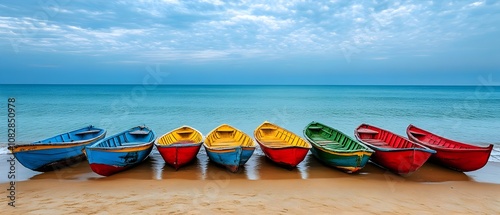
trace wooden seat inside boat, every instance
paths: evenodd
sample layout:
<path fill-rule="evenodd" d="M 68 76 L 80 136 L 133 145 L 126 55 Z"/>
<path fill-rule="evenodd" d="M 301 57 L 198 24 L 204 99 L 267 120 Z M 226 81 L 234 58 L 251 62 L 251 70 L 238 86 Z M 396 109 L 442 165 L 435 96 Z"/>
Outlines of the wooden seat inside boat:
<path fill-rule="evenodd" d="M 308 128 L 308 129 L 313 130 L 320 130 L 324 127 L 318 126 L 311 126 L 309 127 Z"/>
<path fill-rule="evenodd" d="M 358 132 L 358 133 L 373 134 L 377 134 L 380 132 L 371 129 L 365 128 L 361 128 L 357 130 Z"/>
<path fill-rule="evenodd" d="M 171 143 L 171 145 L 175 145 L 190 144 L 197 143 L 196 141 L 192 140 L 182 140 L 175 142 Z"/>
<path fill-rule="evenodd" d="M 315 142 L 322 146 L 331 145 L 339 145 L 341 144 L 337 142 L 332 140 L 316 140 Z"/>
<path fill-rule="evenodd" d="M 386 143 L 378 139 L 364 139 L 363 141 L 375 146 L 380 147 L 392 147 Z"/>
<path fill-rule="evenodd" d="M 408 131 L 412 134 L 418 136 L 424 136 L 427 134 L 419 132 L 415 131 Z"/>
<path fill-rule="evenodd" d="M 289 146 L 291 145 L 287 142 L 282 140 L 276 139 L 272 140 L 266 140 L 266 142 L 262 144 L 266 145 L 265 146 L 273 148 L 274 147 L 282 147 Z"/>
<path fill-rule="evenodd" d="M 232 132 L 236 130 L 229 128 L 220 128 L 215 131 L 222 132 Z"/>
<path fill-rule="evenodd" d="M 271 126 L 263 126 L 259 128 L 262 130 L 276 130 L 276 128 Z"/>
<path fill-rule="evenodd" d="M 215 147 L 229 147 L 241 145 L 239 143 L 232 138 L 221 138 L 211 143 L 210 146 Z"/>
<path fill-rule="evenodd" d="M 150 133 L 150 131 L 148 130 L 135 130 L 137 131 L 133 131 L 129 132 L 129 134 L 134 135 L 146 135 Z"/>
<path fill-rule="evenodd" d="M 176 131 L 176 133 L 181 134 L 190 134 L 194 132 L 191 130 L 182 130 L 180 131 Z"/>
<path fill-rule="evenodd" d="M 77 135 L 82 135 L 89 134 L 98 133 L 101 131 L 99 130 L 87 130 L 89 131 L 84 131 L 74 134 Z"/>
<path fill-rule="evenodd" d="M 270 135 L 261 135 L 259 139 L 260 142 L 267 147 L 275 148 L 291 146 L 296 146 L 300 143 L 300 139 L 296 136 L 288 132 L 285 132 L 279 131 L 272 136 Z"/>
<path fill-rule="evenodd" d="M 124 146 L 131 146 L 143 144 L 143 142 L 122 142 L 121 145 Z"/>

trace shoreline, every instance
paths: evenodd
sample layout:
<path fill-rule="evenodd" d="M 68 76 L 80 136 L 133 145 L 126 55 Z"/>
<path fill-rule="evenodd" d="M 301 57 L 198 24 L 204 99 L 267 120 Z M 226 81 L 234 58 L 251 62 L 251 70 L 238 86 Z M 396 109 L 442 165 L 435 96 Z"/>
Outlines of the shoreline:
<path fill-rule="evenodd" d="M 462 181 L 428 184 L 409 181 L 369 180 L 344 178 L 299 180 L 295 179 L 277 180 L 260 180 L 250 181 L 242 179 L 220 179 L 202 180 L 179 179 L 163 180 L 148 180 L 126 179 L 79 181 L 44 179 L 19 182 L 15 208 L 4 210 L 6 214 L 30 213 L 41 214 L 68 213 L 107 214 L 126 213 L 132 211 L 138 211 L 150 214 L 229 214 L 254 212 L 280 214 L 331 213 L 334 209 L 336 214 L 365 213 L 414 214 L 445 212 L 456 214 L 495 214 L 500 208 L 497 199 L 500 189 L 499 185 Z"/>
<path fill-rule="evenodd" d="M 277 166 L 260 152 L 254 154 L 239 173 L 226 174 L 225 169 L 209 161 L 202 148 L 196 159 L 191 163 L 177 171 L 165 163 L 160 155 L 156 150 L 141 164 L 133 168 L 108 177 L 100 176 L 92 171 L 86 160 L 69 167 L 47 172 L 38 172 L 30 170 L 24 167 L 16 160 L 15 169 L 16 182 L 46 179 L 54 179 L 84 181 L 94 180 L 106 178 L 112 180 L 123 178 L 146 180 L 168 180 L 175 179 L 198 180 L 206 180 L 210 174 L 224 174 L 231 179 L 258 180 L 275 180 L 298 179 L 306 180 L 313 179 L 360 178 L 373 180 L 378 179 L 394 178 L 398 180 L 403 180 L 426 183 L 434 183 L 454 181 L 466 181 L 482 183 L 500 184 L 500 163 L 490 161 L 481 169 L 470 172 L 458 172 L 430 162 L 425 163 L 421 168 L 412 174 L 401 176 L 380 167 L 370 162 L 358 172 L 349 174 L 323 164 L 309 153 L 304 160 L 294 169 L 290 170 Z M 0 178 L 0 184 L 12 181 L 7 178 L 10 165 L 1 165 L 0 172 L 4 173 Z M 6 162 L 10 159 L 12 155 L 0 155 L 0 159 Z"/>
<path fill-rule="evenodd" d="M 480 213 L 491 214 L 500 211 L 500 204 L 496 201 L 500 188 L 500 163 L 490 162 L 483 168 L 475 172 L 463 173 L 447 169 L 431 163 L 426 164 L 414 174 L 402 176 L 389 172 L 370 163 L 358 173 L 348 174 L 323 165 L 309 154 L 298 168 L 290 171 L 275 165 L 261 154 L 255 154 L 243 170 L 234 174 L 214 164 L 201 154 L 193 163 L 176 171 L 162 161 L 160 154 L 154 153 L 144 163 L 132 169 L 107 177 L 100 176 L 92 172 L 86 162 L 52 172 L 36 173 L 17 164 L 16 173 L 25 180 L 16 181 L 15 208 L 7 205 L 9 198 L 4 198 L 4 210 L 6 214 L 31 213 L 39 214 L 72 213 L 113 214 L 134 211 L 158 214 L 229 214 L 255 212 L 278 214 L 330 213 L 334 210 L 339 214 L 360 213 L 418 214 L 444 212 L 475 214 Z M 4 181 L 0 186 L 3 190 L 9 187 L 8 181 Z M 3 165 L 1 171 L 6 172 Z"/>
<path fill-rule="evenodd" d="M 254 154 L 240 172 L 228 174 L 225 169 L 209 161 L 202 148 L 195 160 L 190 164 L 176 171 L 165 163 L 160 155 L 156 150 L 141 164 L 133 168 L 108 177 L 100 176 L 92 171 L 86 160 L 72 166 L 49 172 L 38 172 L 30 170 L 24 167 L 16 160 L 16 170 L 15 176 L 17 182 L 45 179 L 54 179 L 83 181 L 107 179 L 112 180 L 119 179 L 160 180 L 182 179 L 189 180 L 209 180 L 209 175 L 218 175 L 223 174 L 232 179 L 257 180 L 275 180 L 298 179 L 307 180 L 312 179 L 361 178 L 374 180 L 391 178 L 416 182 L 429 183 L 434 183 L 454 181 L 466 181 L 482 183 L 500 184 L 500 162 L 488 162 L 486 166 L 476 171 L 468 172 L 460 172 L 449 169 L 430 162 L 425 163 L 421 168 L 412 174 L 401 176 L 386 170 L 370 162 L 357 173 L 349 174 L 334 168 L 326 166 L 309 153 L 304 160 L 294 169 L 290 170 L 277 166 L 260 152 Z M 0 165 L 0 171 L 5 173 L 0 176 L 0 184 L 11 182 L 7 177 L 10 165 Z M 11 154 L 0 155 L 1 160 L 9 161 Z"/>

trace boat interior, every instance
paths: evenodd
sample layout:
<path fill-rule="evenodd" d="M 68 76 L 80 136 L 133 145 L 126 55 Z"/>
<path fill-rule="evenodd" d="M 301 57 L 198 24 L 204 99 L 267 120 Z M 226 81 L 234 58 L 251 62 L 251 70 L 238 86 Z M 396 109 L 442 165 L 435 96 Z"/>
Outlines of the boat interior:
<path fill-rule="evenodd" d="M 70 132 L 61 134 L 41 141 L 33 142 L 36 143 L 65 143 L 84 140 L 87 140 L 95 138 L 99 136 L 106 131 L 102 130 L 104 129 L 99 129 L 92 127 L 88 127 L 86 128 L 85 128 Z"/>
<path fill-rule="evenodd" d="M 322 147 L 326 149 L 335 150 L 358 150 L 365 149 L 364 146 L 355 142 L 341 133 L 326 126 L 319 124 L 313 124 L 308 126 L 306 132 L 306 136 L 307 136 L 316 143 Z"/>
<path fill-rule="evenodd" d="M 262 144 L 270 148 L 291 147 L 289 146 L 309 148 L 311 147 L 309 143 L 305 141 L 297 135 L 291 132 L 270 123 L 264 123 L 256 129 L 254 134 L 256 139 Z"/>
<path fill-rule="evenodd" d="M 149 142 L 154 141 L 155 137 L 154 133 L 149 129 L 144 127 L 137 127 L 128 131 L 118 134 L 118 135 L 107 138 L 99 143 L 96 147 L 110 147 L 131 146 L 138 145 Z"/>
<path fill-rule="evenodd" d="M 460 149 L 473 149 L 478 148 L 480 147 L 465 144 L 450 140 L 441 137 L 421 130 L 415 127 L 411 128 L 413 129 L 408 130 L 408 131 L 412 136 L 421 141 L 426 143 L 431 144 L 435 147 L 447 148 Z"/>
<path fill-rule="evenodd" d="M 158 139 L 157 144 L 160 145 L 184 144 L 201 143 L 203 139 L 203 138 L 202 134 L 198 131 L 192 128 L 187 126 L 182 127 L 174 130 L 164 135 Z"/>
<path fill-rule="evenodd" d="M 365 125 L 358 128 L 357 132 L 361 140 L 374 146 L 384 148 L 423 148 L 419 145 L 417 145 L 407 139 L 385 130 L 370 126 Z"/>
<path fill-rule="evenodd" d="M 213 131 L 206 137 L 205 144 L 210 147 L 216 148 L 237 147 L 235 146 L 250 147 L 255 147 L 255 143 L 254 143 L 253 139 L 246 134 L 228 125 L 225 124 L 220 126 Z"/>

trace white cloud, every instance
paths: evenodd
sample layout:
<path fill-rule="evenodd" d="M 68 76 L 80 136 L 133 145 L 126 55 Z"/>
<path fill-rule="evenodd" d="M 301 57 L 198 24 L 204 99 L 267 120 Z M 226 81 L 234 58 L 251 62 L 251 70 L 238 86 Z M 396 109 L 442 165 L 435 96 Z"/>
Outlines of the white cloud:
<path fill-rule="evenodd" d="M 284 20 L 280 20 L 275 17 L 262 15 L 258 16 L 249 14 L 237 14 L 239 13 L 233 11 L 234 15 L 228 20 L 221 21 L 212 23 L 214 24 L 229 25 L 235 25 L 244 24 L 248 22 L 253 23 L 257 25 L 264 25 L 268 27 L 269 29 L 274 30 L 279 30 L 280 28 L 284 28 L 289 26 L 289 25 L 293 24 L 293 21 L 289 19 Z"/>
<path fill-rule="evenodd" d="M 218 0 L 200 0 L 200 2 L 208 3 L 213 5 L 220 6 L 226 4 L 222 1 Z"/>
<path fill-rule="evenodd" d="M 485 3 L 482 1 L 478 1 L 476 2 L 474 2 L 468 5 L 471 7 L 476 7 L 481 6 Z"/>
<path fill-rule="evenodd" d="M 417 7 L 414 5 L 405 5 L 395 8 L 389 8 L 378 13 L 373 14 L 373 18 L 374 18 L 376 22 L 382 26 L 387 26 L 391 24 L 394 20 L 399 19 L 404 19 L 408 20 L 408 16 L 409 17 L 413 16 L 412 11 Z"/>
<path fill-rule="evenodd" d="M 368 3 L 362 5 L 354 2 L 342 3 L 335 1 L 312 2 L 299 0 L 253 1 L 239 1 L 201 0 L 196 2 L 172 0 L 152 0 L 126 1 L 122 0 L 115 3 L 105 3 L 98 9 L 84 5 L 73 5 L 69 4 L 65 7 L 51 8 L 51 10 L 64 15 L 52 17 L 48 20 L 38 20 L 31 17 L 32 10 L 23 15 L 17 13 L 3 14 L 0 20 L 0 44 L 10 41 L 21 46 L 21 51 L 45 51 L 49 52 L 95 54 L 131 53 L 129 57 L 140 56 L 142 60 L 149 59 L 159 61 L 173 59 L 177 60 L 249 58 L 263 56 L 286 56 L 290 54 L 303 54 L 332 55 L 347 47 L 352 51 L 372 53 L 372 59 L 380 59 L 380 53 L 399 53 L 405 51 L 410 52 L 417 49 L 423 53 L 473 34 L 484 32 L 484 25 L 471 19 L 470 10 L 480 10 L 485 1 L 469 2 L 427 2 L 413 1 L 401 3 L 391 2 L 384 4 Z M 488 14 L 488 20 L 498 20 L 498 15 Z M 123 59 L 129 62 L 137 62 L 137 59 Z"/>

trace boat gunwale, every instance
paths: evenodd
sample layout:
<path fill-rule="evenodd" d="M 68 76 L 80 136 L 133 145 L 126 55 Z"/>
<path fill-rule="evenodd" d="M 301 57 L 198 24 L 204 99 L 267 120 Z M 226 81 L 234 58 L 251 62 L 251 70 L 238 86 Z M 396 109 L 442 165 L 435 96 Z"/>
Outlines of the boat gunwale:
<path fill-rule="evenodd" d="M 93 150 L 98 151 L 112 151 L 114 150 L 118 152 L 123 150 L 127 150 L 127 151 L 132 149 L 139 148 L 139 149 L 135 151 L 139 151 L 146 146 L 153 146 L 156 139 L 156 134 L 153 130 L 148 127 L 144 126 L 136 126 L 121 132 L 113 135 L 103 139 L 89 146 L 85 147 L 85 149 Z M 95 146 L 101 143 L 108 140 L 126 133 L 136 128 L 141 128 L 139 127 L 146 128 L 152 133 L 153 138 L 151 141 L 145 142 L 137 142 L 138 144 L 122 146 L 104 147 L 99 146 Z M 145 149 L 149 148 L 150 147 L 145 147 Z"/>
<path fill-rule="evenodd" d="M 153 145 L 153 141 L 149 141 L 151 142 L 146 142 L 136 145 L 127 146 L 109 147 L 86 147 L 87 149 L 97 151 L 112 151 L 119 152 L 123 150 L 127 150 L 128 151 L 132 149 L 138 149 L 135 151 L 145 150 L 141 148 L 145 148 L 146 149 Z M 149 147 L 144 147 L 147 146 Z"/>
<path fill-rule="evenodd" d="M 320 122 L 314 121 L 313 121 L 307 125 L 303 130 L 304 137 L 310 142 L 312 146 L 317 148 L 320 149 L 325 149 L 322 151 L 342 152 L 368 152 L 375 153 L 375 151 L 362 142 L 355 139 L 338 130 Z M 306 136 L 306 131 L 311 124 L 313 124 L 314 123 L 318 123 L 331 129 L 343 135 L 358 144 L 362 145 L 365 149 L 346 150 L 344 149 L 330 149 L 325 147 L 318 144 L 307 135 Z"/>
<path fill-rule="evenodd" d="M 430 148 L 426 146 L 411 140 L 396 133 L 383 129 L 379 127 L 364 123 L 363 123 L 357 127 L 354 131 L 355 136 L 358 140 L 371 148 L 376 151 L 389 152 L 413 151 L 420 151 L 427 152 L 433 154 L 435 154 L 437 151 Z M 403 148 L 389 147 L 389 148 L 377 146 L 364 141 L 359 135 L 358 130 L 359 129 L 364 126 L 367 126 L 391 133 L 396 136 L 400 138 L 402 138 L 412 143 L 421 147 L 423 148 L 413 147 L 408 148 L 408 147 Z"/>
<path fill-rule="evenodd" d="M 223 126 L 228 126 L 232 128 L 236 131 L 238 131 L 249 137 L 252 143 L 250 146 L 244 146 L 240 145 L 228 147 L 220 147 L 208 146 L 207 143 L 206 139 L 202 143 L 205 148 L 210 149 L 216 151 L 223 150 L 227 150 L 239 148 L 239 147 L 244 148 L 251 148 L 255 149 L 257 144 L 255 142 L 253 138 L 244 132 L 235 127 L 232 126 L 224 123 L 225 124 L 222 124 L 213 129 L 209 132 L 208 131 L 207 135 L 204 137 L 207 138 L 214 132 L 218 129 Z"/>
<path fill-rule="evenodd" d="M 187 143 L 177 144 L 161 145 L 156 145 L 156 144 L 154 145 L 158 148 L 183 148 L 194 147 L 201 146 L 203 142 L 200 142 L 196 143 Z"/>
<path fill-rule="evenodd" d="M 40 150 L 55 149 L 69 148 L 81 145 L 85 145 L 96 141 L 99 142 L 103 139 L 105 138 L 107 132 L 106 129 L 93 127 L 96 129 L 100 130 L 100 132 L 103 132 L 98 136 L 94 137 L 90 139 L 74 141 L 72 142 L 64 142 L 42 143 L 37 143 L 35 142 L 23 144 L 17 144 L 9 146 L 8 148 L 13 154 L 21 152 L 38 151 Z M 76 130 L 55 135 L 46 139 L 49 139 L 60 135 L 67 134 L 83 129 L 83 128 Z M 27 150 L 21 150 L 24 148 L 31 148 L 29 147 L 34 147 L 34 148 Z"/>
<path fill-rule="evenodd" d="M 203 144 L 205 140 L 205 136 L 198 130 L 192 127 L 187 125 L 183 125 L 168 132 L 159 137 L 155 138 L 154 143 L 155 146 L 157 147 L 166 148 L 187 147 L 198 146 Z M 192 143 L 180 144 L 176 145 L 176 143 L 164 144 L 160 144 L 159 145 L 158 140 L 184 127 L 186 127 L 192 129 L 201 135 L 201 140 L 200 142 Z"/>
<path fill-rule="evenodd" d="M 290 148 L 307 149 L 311 149 L 312 147 L 311 145 L 311 148 L 299 146 L 286 145 L 282 146 L 266 146 L 266 145 L 261 143 L 260 141 L 256 140 L 258 144 L 262 147 L 263 147 L 271 149 L 286 149 Z"/>
<path fill-rule="evenodd" d="M 298 135 L 282 127 L 270 122 L 266 120 L 254 130 L 254 134 L 255 140 L 260 144 L 258 145 L 263 146 L 266 148 L 272 149 L 289 148 L 312 149 L 312 144 Z M 304 141 L 308 146 L 287 145 L 279 146 L 274 147 L 266 145 L 266 144 L 261 142 L 257 135 L 257 131 L 261 130 L 260 128 L 267 123 L 275 126 L 296 136 L 300 139 Z"/>
<path fill-rule="evenodd" d="M 494 146 L 493 144 L 489 144 L 488 146 L 482 146 L 474 145 L 457 141 L 443 137 L 444 136 L 437 135 L 433 133 L 413 125 L 414 124 L 411 124 L 407 127 L 406 132 L 409 138 L 413 141 L 421 144 L 436 151 L 457 152 L 483 152 L 490 151 L 492 150 Z M 416 138 L 409 130 L 412 127 L 416 128 L 423 131 L 424 131 L 426 136 L 430 134 L 438 137 L 447 141 L 450 141 L 458 143 L 473 148 L 460 148 L 462 149 L 452 148 L 446 147 L 433 144 L 427 143 Z"/>

